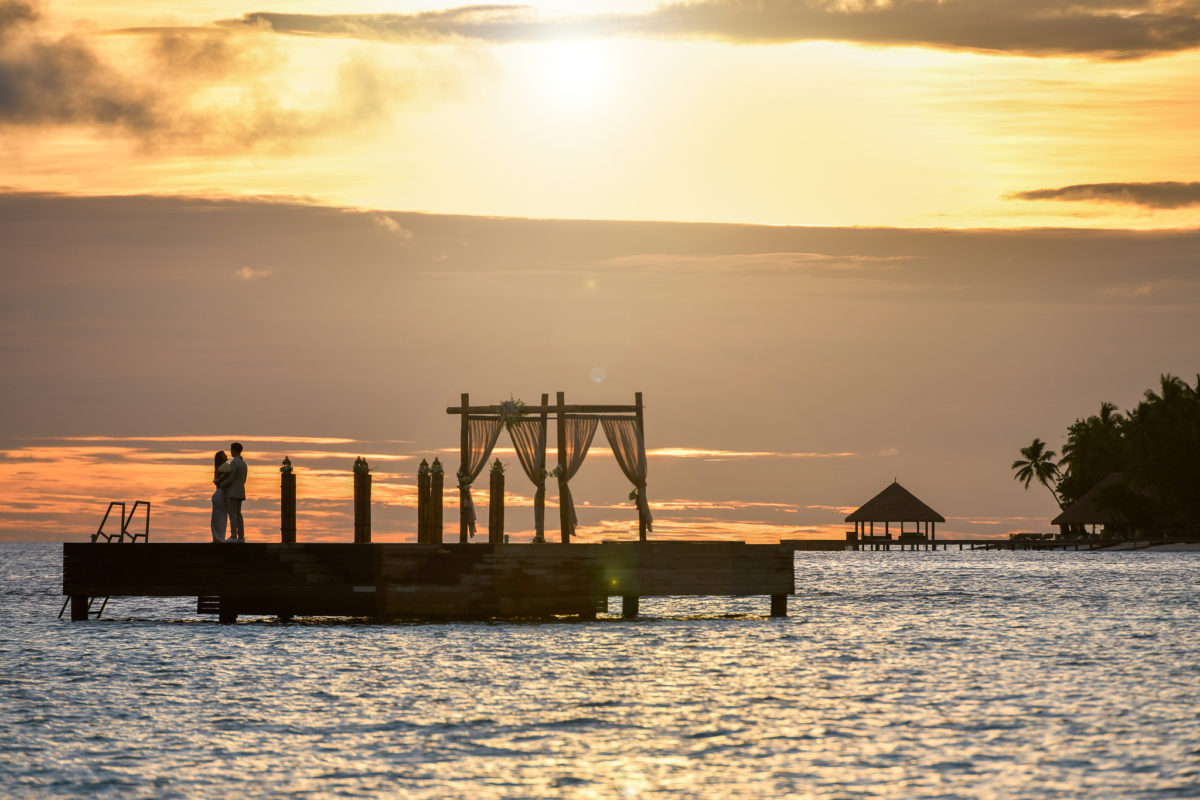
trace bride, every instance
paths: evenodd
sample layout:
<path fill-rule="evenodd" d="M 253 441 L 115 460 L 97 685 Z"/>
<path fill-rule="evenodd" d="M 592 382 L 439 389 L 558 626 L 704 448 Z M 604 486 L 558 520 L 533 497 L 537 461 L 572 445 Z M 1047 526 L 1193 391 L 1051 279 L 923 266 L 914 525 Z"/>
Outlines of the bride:
<path fill-rule="evenodd" d="M 233 469 L 224 451 L 217 451 L 214 456 L 214 473 L 213 482 L 217 487 L 212 496 L 212 511 L 211 528 L 213 542 L 226 542 L 227 512 L 227 489 L 219 485 L 222 479 Z"/>

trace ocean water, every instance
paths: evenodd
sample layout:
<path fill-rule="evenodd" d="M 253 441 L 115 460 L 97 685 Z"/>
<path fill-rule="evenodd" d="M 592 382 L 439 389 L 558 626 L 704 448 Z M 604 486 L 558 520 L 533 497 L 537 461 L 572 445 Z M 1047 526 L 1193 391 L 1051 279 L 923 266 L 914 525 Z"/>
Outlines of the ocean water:
<path fill-rule="evenodd" d="M 11 798 L 388 797 L 419 798 L 1200 798 L 1200 553 L 986 552 L 797 553 L 797 590 L 787 619 L 768 618 L 768 598 L 645 598 L 637 621 L 377 625 L 366 621 L 245 619 L 228 626 L 194 614 L 194 599 L 113 599 L 100 622 L 57 620 L 61 603 L 61 548 L 55 545 L 0 544 L 0 796 Z"/>

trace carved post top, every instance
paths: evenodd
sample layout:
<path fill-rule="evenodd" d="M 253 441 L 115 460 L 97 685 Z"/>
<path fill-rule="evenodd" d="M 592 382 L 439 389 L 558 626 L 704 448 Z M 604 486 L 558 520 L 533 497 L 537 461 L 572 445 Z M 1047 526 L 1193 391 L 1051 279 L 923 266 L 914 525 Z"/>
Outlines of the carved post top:
<path fill-rule="evenodd" d="M 426 475 L 429 473 L 430 469 L 429 465 L 426 459 L 422 459 L 419 466 L 418 473 L 420 475 Z"/>
<path fill-rule="evenodd" d="M 434 461 L 429 470 L 433 473 L 444 473 L 444 468 L 439 459 L 435 457 Z"/>
<path fill-rule="evenodd" d="M 504 466 L 498 457 L 493 464 L 491 468 L 491 473 L 503 475 L 505 471 Z"/>
<path fill-rule="evenodd" d="M 356 458 L 353 469 L 354 473 L 369 473 L 370 469 L 367 460 L 361 456 Z"/>
<path fill-rule="evenodd" d="M 285 456 L 283 460 L 280 468 L 280 472 L 286 474 L 290 474 L 293 472 L 293 468 L 292 463 L 289 457 Z"/>

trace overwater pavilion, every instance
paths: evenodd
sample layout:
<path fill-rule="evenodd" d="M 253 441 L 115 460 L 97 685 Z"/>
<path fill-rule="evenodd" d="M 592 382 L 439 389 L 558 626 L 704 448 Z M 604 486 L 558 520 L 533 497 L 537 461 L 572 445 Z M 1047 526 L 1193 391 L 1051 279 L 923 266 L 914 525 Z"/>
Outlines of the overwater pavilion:
<path fill-rule="evenodd" d="M 847 538 L 853 537 L 854 541 L 875 541 L 891 539 L 890 522 L 899 522 L 899 533 L 902 540 L 936 541 L 936 523 L 945 523 L 945 518 L 894 480 L 894 482 L 845 518 L 845 522 L 852 522 L 856 525 L 853 532 L 847 532 Z M 876 535 L 874 525 L 879 522 L 883 523 L 883 535 Z M 905 531 L 906 521 L 914 524 L 912 531 Z"/>

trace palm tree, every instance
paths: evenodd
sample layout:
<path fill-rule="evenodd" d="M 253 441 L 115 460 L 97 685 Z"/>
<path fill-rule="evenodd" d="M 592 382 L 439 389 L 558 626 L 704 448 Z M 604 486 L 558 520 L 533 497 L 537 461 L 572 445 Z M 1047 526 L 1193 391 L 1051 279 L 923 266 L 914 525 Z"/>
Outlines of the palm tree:
<path fill-rule="evenodd" d="M 1112 472 L 1125 472 L 1129 464 L 1126 432 L 1131 429 L 1126 417 L 1118 412 L 1115 404 L 1103 402 L 1099 414 L 1077 420 L 1069 427 L 1058 466 L 1061 476 L 1057 483 L 1060 502 L 1068 504 L 1077 500 Z"/>
<path fill-rule="evenodd" d="M 1020 453 L 1024 460 L 1014 461 L 1011 468 L 1015 471 L 1015 479 L 1028 489 L 1031 482 L 1035 479 L 1049 490 L 1061 509 L 1062 503 L 1052 483 L 1059 477 L 1059 469 L 1054 460 L 1056 452 L 1046 449 L 1046 444 L 1036 437 L 1029 446 L 1020 449 Z"/>

